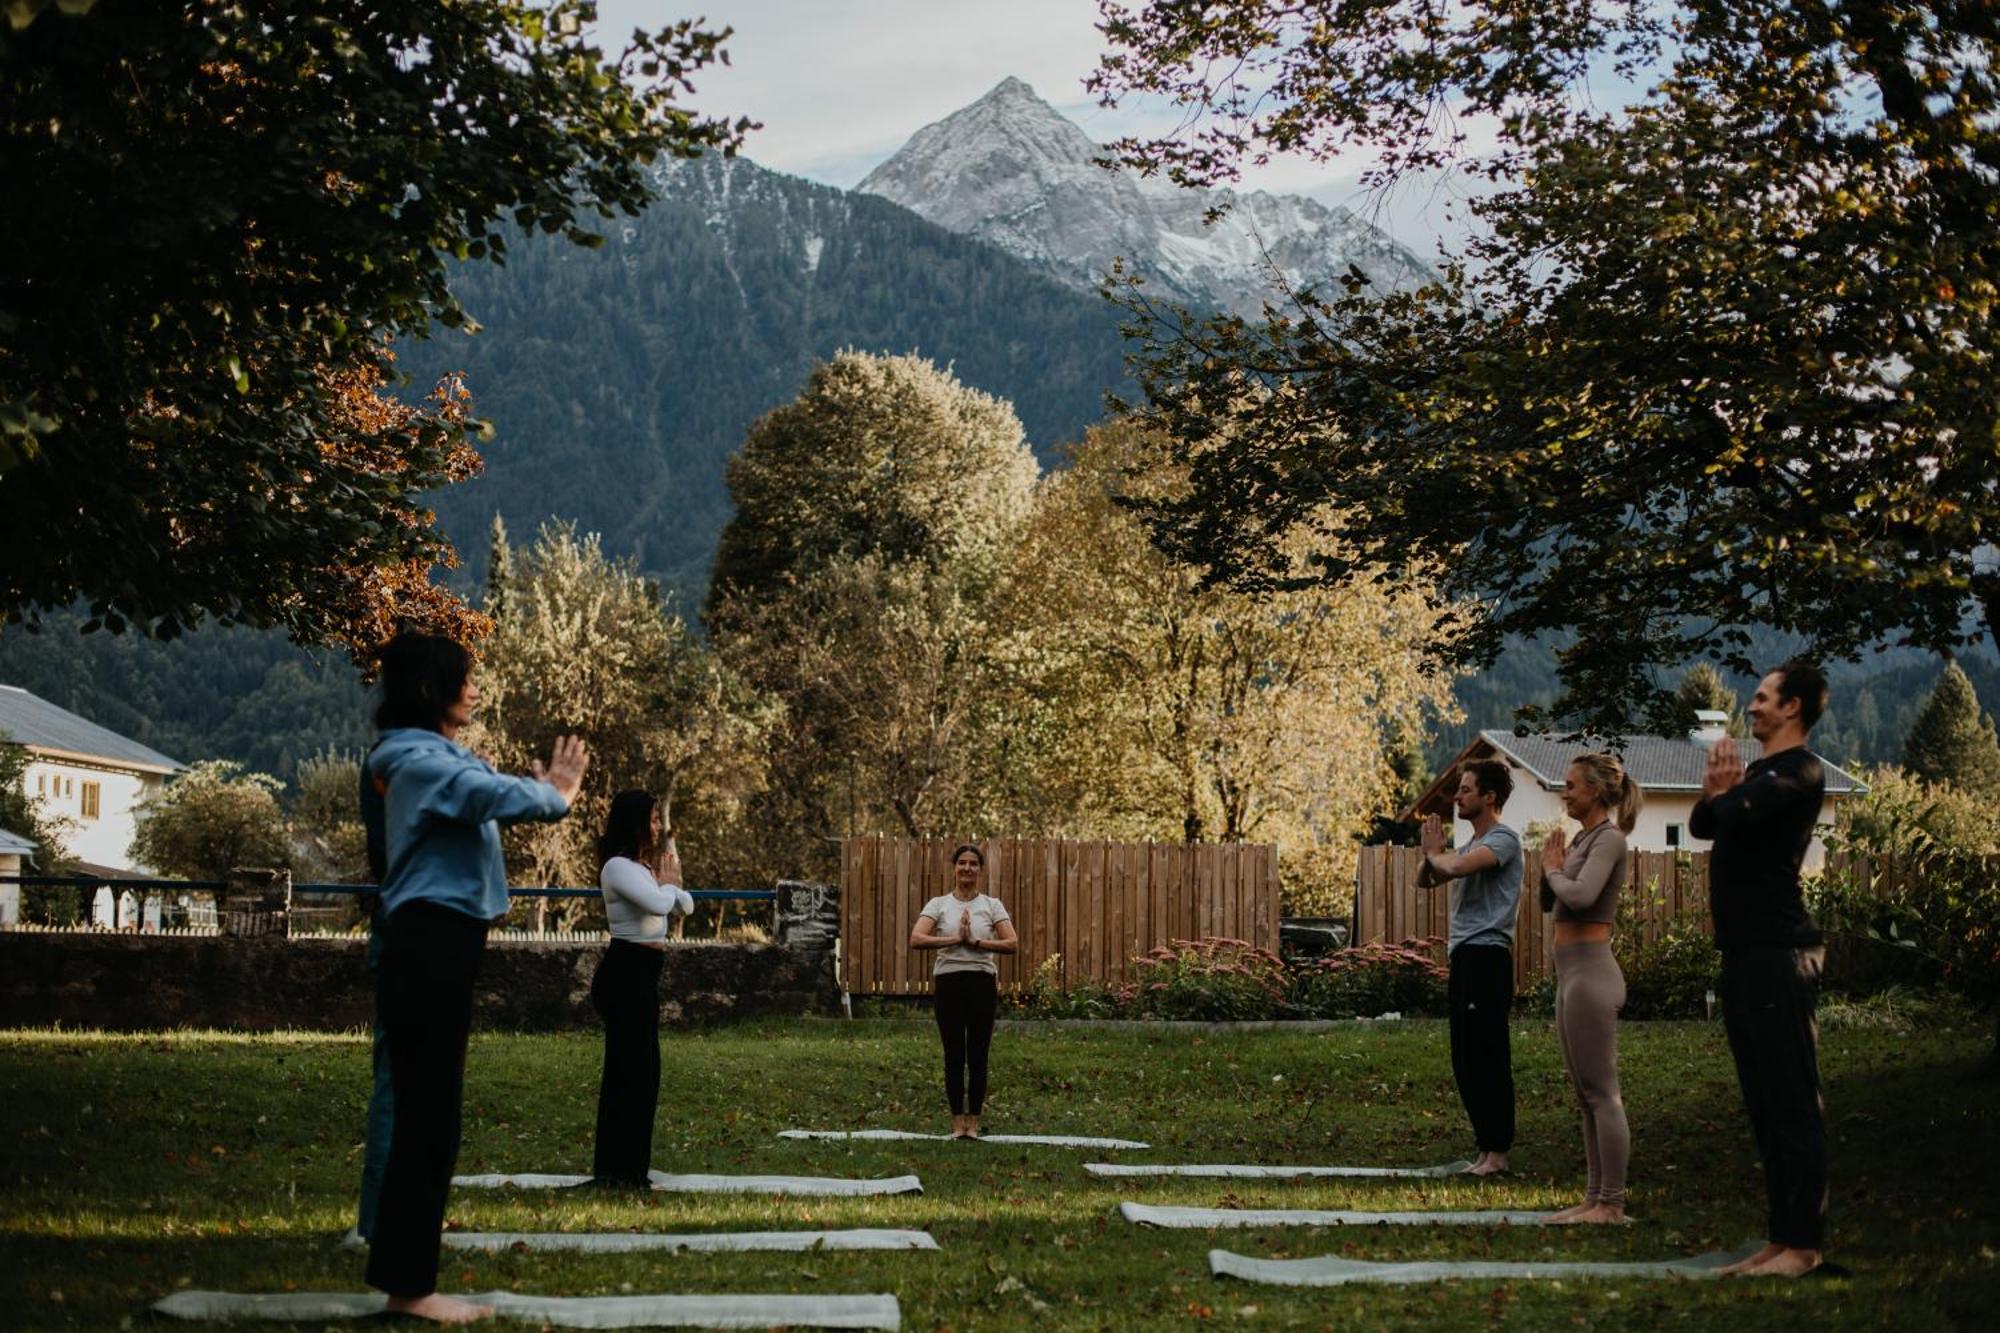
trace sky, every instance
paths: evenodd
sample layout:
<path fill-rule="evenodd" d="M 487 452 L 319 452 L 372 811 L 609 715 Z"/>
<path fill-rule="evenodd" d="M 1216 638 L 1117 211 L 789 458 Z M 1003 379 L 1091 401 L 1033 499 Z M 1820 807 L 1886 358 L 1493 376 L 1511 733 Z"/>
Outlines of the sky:
<path fill-rule="evenodd" d="M 1104 48 L 1095 0 L 715 0 L 703 5 L 676 0 L 600 0 L 599 37 L 606 46 L 617 46 L 635 25 L 654 28 L 698 14 L 735 31 L 727 44 L 732 64 L 697 75 L 694 106 L 705 113 L 749 116 L 764 123 L 747 141 L 745 153 L 761 165 L 843 188 L 853 186 L 919 129 L 970 103 L 1010 75 L 1027 80 L 1042 98 L 1101 142 L 1129 133 L 1164 133 L 1179 121 L 1179 110 L 1160 100 L 1102 109 L 1081 86 Z M 1354 209 L 1427 258 L 1435 256 L 1440 239 L 1455 242 L 1463 232 L 1444 206 L 1460 191 L 1413 182 L 1386 199 L 1368 195 L 1355 184 L 1361 164 L 1286 159 L 1245 174 L 1244 187 L 1303 194 Z"/>

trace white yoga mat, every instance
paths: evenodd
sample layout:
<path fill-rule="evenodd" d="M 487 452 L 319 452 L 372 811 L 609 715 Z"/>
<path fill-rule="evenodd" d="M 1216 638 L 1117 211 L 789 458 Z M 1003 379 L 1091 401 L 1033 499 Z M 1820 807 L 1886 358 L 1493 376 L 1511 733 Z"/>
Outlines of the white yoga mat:
<path fill-rule="evenodd" d="M 1155 1206 L 1129 1201 L 1121 1203 L 1120 1212 L 1128 1222 L 1164 1228 L 1188 1228 L 1282 1226 L 1464 1225 L 1469 1226 L 1542 1226 L 1543 1213 L 1524 1211 L 1358 1211 L 1290 1209 L 1234 1209 Z"/>
<path fill-rule="evenodd" d="M 1432 1167 L 1404 1168 L 1292 1165 L 1204 1164 L 1124 1164 L 1090 1163 L 1083 1167 L 1088 1174 L 1107 1177 L 1176 1176 L 1222 1178 L 1270 1178 L 1331 1177 L 1354 1178 L 1434 1178 L 1463 1174 L 1472 1163 L 1462 1161 Z"/>
<path fill-rule="evenodd" d="M 1358 1283 L 1401 1284 L 1470 1279 L 1713 1278 L 1722 1267 L 1756 1252 L 1754 1245 L 1734 1252 L 1712 1252 L 1688 1259 L 1626 1262 L 1549 1261 L 1468 1261 L 1368 1262 L 1331 1256 L 1294 1260 L 1258 1259 L 1216 1249 L 1209 1252 L 1210 1271 L 1217 1277 L 1233 1277 L 1262 1284 L 1296 1286 L 1334 1286 Z"/>
<path fill-rule="evenodd" d="M 1116 1138 L 1050 1135 L 989 1134 L 980 1136 L 979 1141 L 993 1144 L 1041 1146 L 1109 1150 L 1140 1150 L 1150 1148 L 1150 1143 Z M 953 1140 L 950 1135 L 924 1133 L 887 1129 L 870 1129 L 851 1131 L 818 1131 L 793 1129 L 780 1131 L 779 1137 L 790 1139 L 861 1140 L 914 1140 L 948 1142 Z"/>
<path fill-rule="evenodd" d="M 668 1192 L 713 1193 L 746 1193 L 833 1196 L 888 1195 L 923 1192 L 919 1178 L 913 1175 L 873 1179 L 763 1175 L 670 1174 L 652 1170 L 649 1174 L 652 1190 Z M 453 1176 L 452 1185 L 464 1188 L 570 1188 L 588 1183 L 590 1176 L 567 1174 L 518 1173 Z"/>
<path fill-rule="evenodd" d="M 926 1231 L 881 1229 L 823 1230 L 664 1234 L 539 1232 L 531 1233 L 492 1233 L 446 1232 L 441 1239 L 446 1247 L 463 1250 L 504 1251 L 518 1247 L 538 1251 L 617 1253 L 675 1251 L 937 1250 L 939 1246 Z"/>
<path fill-rule="evenodd" d="M 466 1294 L 463 1298 L 494 1307 L 498 1316 L 559 1327 L 596 1329 L 660 1327 L 731 1328 L 766 1328 L 782 1325 L 828 1328 L 898 1330 L 901 1310 L 894 1295 L 642 1295 L 607 1297 L 542 1297 L 495 1291 Z M 187 1290 L 174 1293 L 152 1306 L 156 1313 L 184 1319 L 223 1320 L 242 1319 L 302 1323 L 375 1317 L 384 1310 L 387 1298 L 379 1293 L 319 1293 L 243 1294 Z"/>

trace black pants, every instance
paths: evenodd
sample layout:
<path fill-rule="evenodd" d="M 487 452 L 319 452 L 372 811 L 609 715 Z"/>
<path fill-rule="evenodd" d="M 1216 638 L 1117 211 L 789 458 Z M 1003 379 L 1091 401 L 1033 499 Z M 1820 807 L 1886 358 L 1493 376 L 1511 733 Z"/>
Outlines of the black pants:
<path fill-rule="evenodd" d="M 421 899 L 398 908 L 389 919 L 377 974 L 378 1014 L 388 1048 L 396 1104 L 388 1157 L 366 1275 L 369 1285 L 395 1296 L 414 1297 L 435 1292 L 446 1202 L 460 1144 L 463 1080 L 474 984 L 485 945 L 488 922 Z"/>
<path fill-rule="evenodd" d="M 644 1184 L 651 1166 L 651 1147 L 661 1079 L 659 1036 L 659 985 L 664 959 L 663 951 L 623 940 L 612 940 L 596 971 L 591 988 L 591 1000 L 605 1026 L 605 1048 L 597 1115 L 593 1173 L 597 1178 Z"/>
<path fill-rule="evenodd" d="M 1512 1074 L 1509 1021 L 1515 983 L 1510 949 L 1504 946 L 1465 944 L 1452 951 L 1449 960 L 1448 994 L 1451 1056 L 1454 1078 L 1481 1152 L 1509 1152 L 1515 1137 L 1515 1100 Z"/>
<path fill-rule="evenodd" d="M 1769 1240 L 1780 1245 L 1813 1250 L 1822 1249 L 1828 1189 L 1828 1151 L 1817 1057 L 1816 1003 L 1824 956 L 1823 948 L 1737 948 L 1724 951 L 1720 987 L 1725 1027 L 1764 1170 L 1769 1202 Z"/>
<path fill-rule="evenodd" d="M 936 976 L 934 984 L 934 1013 L 943 1043 L 946 1092 L 952 1114 L 981 1114 L 986 1091 L 989 1050 L 997 1012 L 997 976 L 986 971 L 958 971 Z"/>

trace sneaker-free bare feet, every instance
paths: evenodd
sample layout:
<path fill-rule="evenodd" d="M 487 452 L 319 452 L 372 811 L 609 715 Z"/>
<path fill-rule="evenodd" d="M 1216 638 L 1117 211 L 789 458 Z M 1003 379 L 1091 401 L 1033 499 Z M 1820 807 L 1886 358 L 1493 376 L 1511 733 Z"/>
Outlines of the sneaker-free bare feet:
<path fill-rule="evenodd" d="M 1508 1159 L 1504 1153 L 1486 1152 L 1467 1170 L 1466 1174 L 1483 1177 L 1504 1174 L 1508 1169 Z"/>
<path fill-rule="evenodd" d="M 1574 1224 L 1585 1225 L 1599 1224 L 1622 1225 L 1629 1221 L 1622 1206 L 1611 1204 L 1598 1203 L 1574 1215 L 1568 1221 Z"/>
<path fill-rule="evenodd" d="M 1774 1243 L 1767 1243 L 1763 1248 L 1746 1258 L 1717 1270 L 1721 1276 L 1749 1275 L 1776 1256 L 1784 1251 L 1785 1247 Z"/>
<path fill-rule="evenodd" d="M 1595 1206 L 1594 1201 L 1585 1201 L 1543 1216 L 1540 1220 L 1545 1224 L 1562 1224 L 1574 1220 Z"/>
<path fill-rule="evenodd" d="M 1799 1277 L 1819 1267 L 1821 1263 L 1820 1251 L 1786 1247 L 1747 1274 L 1762 1277 Z"/>
<path fill-rule="evenodd" d="M 981 1132 L 980 1123 L 981 1117 L 975 1113 L 966 1117 L 966 1130 L 968 1137 L 978 1138 Z"/>
<path fill-rule="evenodd" d="M 433 1292 L 426 1295 L 412 1298 L 391 1296 L 386 1307 L 386 1312 L 405 1314 L 443 1324 L 466 1324 L 491 1316 L 494 1312 L 493 1307 L 480 1305 L 455 1297 Z"/>

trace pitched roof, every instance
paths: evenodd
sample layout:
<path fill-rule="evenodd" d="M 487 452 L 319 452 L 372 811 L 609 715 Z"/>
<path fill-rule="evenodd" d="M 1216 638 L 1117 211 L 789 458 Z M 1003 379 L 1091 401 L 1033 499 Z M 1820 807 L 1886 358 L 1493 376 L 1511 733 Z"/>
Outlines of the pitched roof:
<path fill-rule="evenodd" d="M 1498 755 L 1530 773 L 1546 790 L 1560 790 L 1570 762 L 1580 753 L 1611 746 L 1606 741 L 1569 739 L 1556 732 L 1523 736 L 1502 730 L 1482 730 L 1401 817 L 1408 820 L 1449 796 L 1443 786 L 1458 765 L 1470 759 Z M 1626 770 L 1646 792 L 1699 792 L 1707 760 L 1707 750 L 1687 737 L 1626 736 L 1620 756 Z M 1867 793 L 1867 784 L 1823 757 L 1826 795 L 1838 797 Z M 1735 742 L 1746 766 L 1762 756 L 1761 742 L 1746 738 Z"/>
<path fill-rule="evenodd" d="M 114 766 L 164 773 L 180 772 L 185 766 L 176 760 L 55 705 L 18 686 L 0 685 L 0 740 L 38 750 L 86 759 L 97 759 Z"/>
<path fill-rule="evenodd" d="M 1686 737 L 1641 736 L 1626 737 L 1620 757 L 1627 773 L 1646 791 L 1699 791 L 1706 766 L 1708 750 Z M 1490 730 L 1479 733 L 1483 740 L 1533 774 L 1547 789 L 1561 789 L 1570 761 L 1593 746 L 1555 734 L 1517 736 L 1508 731 Z M 1866 793 L 1867 785 L 1835 764 L 1822 758 L 1825 774 L 1825 790 L 1830 796 Z M 1747 738 L 1736 741 L 1745 766 L 1762 756 L 1761 742 Z"/>
<path fill-rule="evenodd" d="M 23 856 L 32 856 L 39 844 L 30 839 L 0 827 L 0 855 Z"/>

